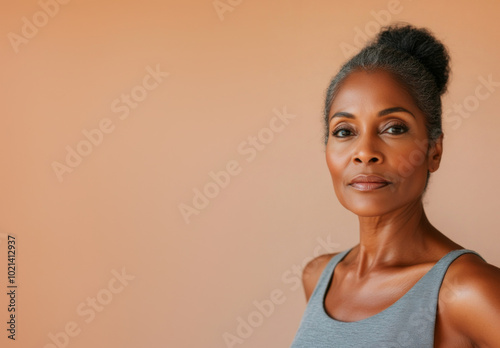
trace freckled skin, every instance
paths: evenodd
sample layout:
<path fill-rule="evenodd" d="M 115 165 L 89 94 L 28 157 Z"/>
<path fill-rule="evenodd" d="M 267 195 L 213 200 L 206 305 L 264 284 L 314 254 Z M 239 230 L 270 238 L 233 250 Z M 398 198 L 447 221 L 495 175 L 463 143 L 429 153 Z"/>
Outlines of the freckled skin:
<path fill-rule="evenodd" d="M 450 251 L 463 248 L 438 231 L 428 220 L 423 209 L 422 198 L 428 171 L 435 172 L 439 167 L 443 150 L 442 137 L 428 148 L 425 116 L 400 83 L 388 72 L 381 70 L 368 72 L 360 70 L 352 73 L 344 80 L 331 106 L 330 116 L 335 115 L 330 123 L 330 133 L 325 152 L 327 164 L 338 200 L 344 207 L 358 216 L 360 243 L 337 265 L 333 279 L 325 298 L 325 309 L 330 316 L 343 321 L 357 321 L 377 314 L 398 300 L 442 257 Z M 500 347 L 500 269 L 485 262 L 475 255 L 465 254 L 455 260 L 446 273 L 439 296 L 435 333 L 435 347 Z M 323 269 L 334 254 L 318 256 L 303 269 L 303 286 L 308 300 Z M 381 176 L 392 183 L 386 186 L 372 191 L 361 191 L 348 184 L 357 174 L 372 174 Z"/>

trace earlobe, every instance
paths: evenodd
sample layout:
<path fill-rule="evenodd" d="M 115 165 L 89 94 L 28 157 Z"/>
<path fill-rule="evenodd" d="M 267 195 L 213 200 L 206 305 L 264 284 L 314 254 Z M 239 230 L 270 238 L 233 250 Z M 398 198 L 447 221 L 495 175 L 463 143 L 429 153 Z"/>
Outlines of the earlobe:
<path fill-rule="evenodd" d="M 443 139 L 444 135 L 442 132 L 441 134 L 436 141 L 434 141 L 429 152 L 428 162 L 429 164 L 428 170 L 431 172 L 435 172 L 439 167 L 442 156 L 443 146 Z"/>

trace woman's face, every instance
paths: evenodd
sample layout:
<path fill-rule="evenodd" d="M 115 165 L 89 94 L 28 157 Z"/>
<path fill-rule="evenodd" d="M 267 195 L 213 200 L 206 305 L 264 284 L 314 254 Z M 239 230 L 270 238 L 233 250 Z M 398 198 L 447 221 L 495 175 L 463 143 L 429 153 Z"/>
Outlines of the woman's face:
<path fill-rule="evenodd" d="M 352 73 L 344 80 L 333 102 L 329 115 L 329 136 L 326 148 L 326 159 L 337 197 L 342 205 L 359 216 L 381 216 L 420 200 L 426 183 L 427 171 L 433 172 L 438 169 L 442 151 L 442 137 L 429 149 L 424 115 L 417 106 L 413 99 L 397 80 L 388 72 L 381 70 L 368 72 L 360 70 Z M 360 174 L 378 176 L 389 182 L 388 184 L 352 184 L 352 180 Z"/>

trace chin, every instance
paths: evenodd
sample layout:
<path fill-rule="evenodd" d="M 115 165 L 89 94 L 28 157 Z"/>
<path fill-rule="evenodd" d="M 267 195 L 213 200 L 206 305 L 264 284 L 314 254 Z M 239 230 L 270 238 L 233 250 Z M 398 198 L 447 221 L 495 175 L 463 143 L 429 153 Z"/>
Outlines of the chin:
<path fill-rule="evenodd" d="M 378 208 L 374 207 L 366 207 L 366 209 L 347 209 L 359 217 L 376 217 L 381 216 L 390 211 L 388 210 L 382 210 Z"/>
<path fill-rule="evenodd" d="M 352 200 L 341 200 L 340 203 L 348 210 L 360 217 L 374 217 L 383 215 L 393 210 L 395 205 L 385 200 L 377 199 L 361 198 L 357 198 Z"/>

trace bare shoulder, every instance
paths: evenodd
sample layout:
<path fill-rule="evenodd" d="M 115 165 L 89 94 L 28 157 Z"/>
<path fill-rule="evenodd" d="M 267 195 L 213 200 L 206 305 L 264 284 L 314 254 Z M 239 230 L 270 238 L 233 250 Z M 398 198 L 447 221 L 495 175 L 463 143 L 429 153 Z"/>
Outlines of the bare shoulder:
<path fill-rule="evenodd" d="M 306 298 L 306 301 L 308 301 L 322 273 L 326 266 L 333 257 L 339 253 L 332 253 L 320 255 L 316 257 L 307 263 L 303 270 L 302 275 L 302 280 Z"/>
<path fill-rule="evenodd" d="M 456 332 L 470 341 L 477 347 L 500 347 L 500 301 L 500 268 L 486 262 L 476 255 L 472 254 L 464 254 L 457 258 L 450 266 L 443 280 L 439 298 L 439 314 L 446 323 Z"/>

